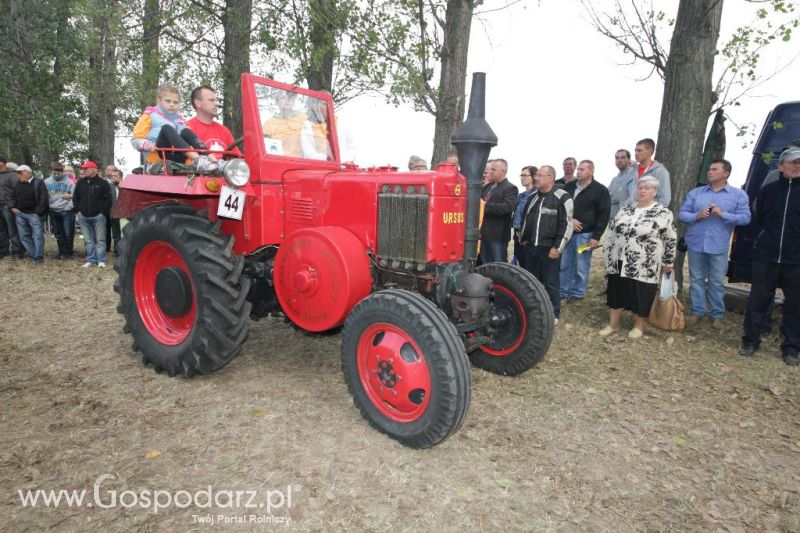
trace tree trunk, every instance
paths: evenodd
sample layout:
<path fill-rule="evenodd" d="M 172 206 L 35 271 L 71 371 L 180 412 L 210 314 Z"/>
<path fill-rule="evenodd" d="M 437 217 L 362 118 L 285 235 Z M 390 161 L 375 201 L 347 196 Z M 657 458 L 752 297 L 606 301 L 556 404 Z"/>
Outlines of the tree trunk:
<path fill-rule="evenodd" d="M 249 57 L 252 16 L 252 0 L 227 0 L 223 20 L 223 25 L 225 34 L 224 43 L 223 76 L 223 122 L 231 131 L 235 139 L 243 134 L 242 117 L 241 83 L 240 79 L 241 73 L 249 71 L 250 67 Z"/>
<path fill-rule="evenodd" d="M 161 30 L 160 16 L 161 18 L 160 0 L 144 0 L 144 9 L 142 21 L 143 32 L 142 37 L 142 63 L 139 102 L 139 108 L 144 109 L 153 103 L 159 83 L 160 69 L 160 61 L 159 50 Z"/>
<path fill-rule="evenodd" d="M 64 93 L 65 83 L 65 56 L 69 49 L 68 39 L 70 11 L 68 0 L 60 0 L 52 3 L 56 17 L 57 27 L 55 36 L 57 45 L 53 64 L 53 71 L 51 93 L 54 98 L 61 100 Z M 43 136 L 44 143 L 39 143 L 38 152 L 39 161 L 42 167 L 42 171 L 46 176 L 49 164 L 59 158 L 59 144 L 54 136 L 48 134 Z"/>
<path fill-rule="evenodd" d="M 657 159 L 665 165 L 670 172 L 671 182 L 671 209 L 676 216 L 687 194 L 695 185 L 695 180 L 702 162 L 703 144 L 713 101 L 712 77 L 723 4 L 723 0 L 680 0 L 668 58 L 665 71 L 665 86 L 663 95 L 657 146 Z M 682 253 L 675 267 L 679 276 L 682 272 L 683 259 Z M 679 238 L 685 234 L 685 227 L 678 223 Z"/>
<path fill-rule="evenodd" d="M 90 56 L 89 61 L 91 78 L 87 86 L 89 123 L 89 152 L 92 159 L 100 165 L 114 164 L 114 154 L 117 76 L 116 31 L 116 23 L 118 0 L 105 0 L 104 5 L 98 4 L 92 20 L 95 33 L 90 38 Z"/>
<path fill-rule="evenodd" d="M 463 122 L 465 106 L 465 90 L 467 61 L 471 23 L 474 7 L 473 0 L 448 0 L 442 46 L 441 73 L 436 110 L 433 153 L 430 161 L 431 167 L 444 160 L 448 151 L 453 150 L 449 140 L 453 132 Z"/>
<path fill-rule="evenodd" d="M 309 8 L 310 27 L 309 38 L 310 43 L 309 50 L 309 63 L 306 67 L 306 77 L 309 88 L 315 90 L 332 91 L 333 77 L 333 69 L 336 52 L 335 41 L 338 37 L 338 30 L 335 23 L 336 0 L 310 0 L 308 4 Z"/>

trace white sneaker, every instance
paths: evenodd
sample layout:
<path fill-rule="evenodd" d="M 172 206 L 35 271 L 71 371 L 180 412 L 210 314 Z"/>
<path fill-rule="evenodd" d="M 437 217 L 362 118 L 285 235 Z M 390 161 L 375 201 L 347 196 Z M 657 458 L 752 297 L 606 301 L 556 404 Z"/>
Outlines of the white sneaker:
<path fill-rule="evenodd" d="M 643 331 L 638 328 L 634 328 L 630 330 L 628 334 L 628 338 L 633 339 L 638 339 L 642 337 L 643 335 Z"/>
<path fill-rule="evenodd" d="M 611 328 L 611 326 L 607 326 L 598 332 L 598 336 L 604 337 L 608 336 L 617 331 L 616 329 Z"/>
<path fill-rule="evenodd" d="M 559 322 L 559 318 L 555 318 L 554 321 L 554 325 L 557 326 L 558 326 Z"/>
<path fill-rule="evenodd" d="M 214 161 L 210 160 L 207 156 L 203 155 L 198 158 L 196 162 L 195 167 L 198 172 L 205 173 L 209 173 L 214 171 L 218 169 L 218 164 Z"/>
<path fill-rule="evenodd" d="M 91 268 L 93 265 L 93 263 L 86 261 L 82 266 L 82 268 Z"/>
<path fill-rule="evenodd" d="M 104 268 L 106 267 L 106 263 L 104 262 L 100 262 L 97 264 L 98 268 Z"/>

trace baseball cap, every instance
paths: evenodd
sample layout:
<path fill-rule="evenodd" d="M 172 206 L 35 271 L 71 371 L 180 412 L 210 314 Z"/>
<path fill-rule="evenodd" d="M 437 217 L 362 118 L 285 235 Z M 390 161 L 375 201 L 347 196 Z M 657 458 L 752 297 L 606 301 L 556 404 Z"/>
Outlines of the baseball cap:
<path fill-rule="evenodd" d="M 796 147 L 790 147 L 783 151 L 781 154 L 779 162 L 784 163 L 794 161 L 800 158 L 800 148 Z"/>
<path fill-rule="evenodd" d="M 82 169 L 88 168 L 92 168 L 97 169 L 98 167 L 96 163 L 90 160 L 83 163 L 80 168 L 84 168 Z"/>
<path fill-rule="evenodd" d="M 0 162 L 5 163 L 9 162 L 5 155 L 0 155 Z"/>
<path fill-rule="evenodd" d="M 16 172 L 18 173 L 24 171 L 32 172 L 32 169 L 27 165 L 19 165 L 18 167 L 17 165 Z"/>

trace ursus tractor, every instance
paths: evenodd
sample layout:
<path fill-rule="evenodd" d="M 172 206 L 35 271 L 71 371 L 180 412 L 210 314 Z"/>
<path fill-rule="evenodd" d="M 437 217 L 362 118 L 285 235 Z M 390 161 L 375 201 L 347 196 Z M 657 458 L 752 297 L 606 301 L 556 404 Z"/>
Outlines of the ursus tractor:
<path fill-rule="evenodd" d="M 432 171 L 399 172 L 393 167 L 363 169 L 341 161 L 331 96 L 247 74 L 241 76 L 244 136 L 226 149 L 222 169 L 206 174 L 172 168 L 157 174 L 131 174 L 123 180 L 113 216 L 131 219 L 124 229 L 115 266 L 121 313 L 144 363 L 171 376 L 209 374 L 227 365 L 242 349 L 252 319 L 279 315 L 308 332 L 325 332 L 341 327 L 341 365 L 355 404 L 372 426 L 411 448 L 436 446 L 459 428 L 469 405 L 471 384 L 469 363 L 496 374 L 517 375 L 541 361 L 550 344 L 554 325 L 553 310 L 543 286 L 528 272 L 511 264 L 491 263 L 476 267 L 480 197 L 480 177 L 496 137 L 484 119 L 485 74 L 474 75 L 468 119 L 451 137 L 457 147 L 462 175 L 454 164 L 440 164 Z"/>

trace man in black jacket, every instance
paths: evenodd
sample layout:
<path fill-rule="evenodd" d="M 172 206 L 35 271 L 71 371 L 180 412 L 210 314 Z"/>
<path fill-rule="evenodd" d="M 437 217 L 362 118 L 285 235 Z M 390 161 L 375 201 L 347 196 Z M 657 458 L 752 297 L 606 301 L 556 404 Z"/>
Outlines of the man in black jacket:
<path fill-rule="evenodd" d="M 582 300 L 585 296 L 589 278 L 592 252 L 599 245 L 599 241 L 608 224 L 610 211 L 610 196 L 607 188 L 593 179 L 594 163 L 589 160 L 583 160 L 578 164 L 577 179 L 567 184 L 564 190 L 570 194 L 574 203 L 574 210 L 572 222 L 573 234 L 562 256 L 560 279 L 560 295 L 569 301 Z"/>
<path fill-rule="evenodd" d="M 44 234 L 41 217 L 47 214 L 49 207 L 49 195 L 42 179 L 33 179 L 32 169 L 26 165 L 19 165 L 16 170 L 18 181 L 8 202 L 8 207 L 14 214 L 19 238 L 30 258 L 36 263 L 43 263 Z"/>
<path fill-rule="evenodd" d="M 507 262 L 507 250 L 511 235 L 512 215 L 515 207 L 518 194 L 518 188 L 507 180 L 508 163 L 503 159 L 494 159 L 491 164 L 490 182 L 483 187 L 482 198 L 485 202 L 483 221 L 480 229 L 481 239 L 480 260 L 481 264 L 492 262 Z"/>
<path fill-rule="evenodd" d="M 109 212 L 111 207 L 111 189 L 106 180 L 99 176 L 97 164 L 92 161 L 86 161 L 80 168 L 80 174 L 81 178 L 76 185 L 72 198 L 75 209 L 79 214 L 78 219 L 85 240 L 86 252 L 86 261 L 82 266 L 86 268 L 96 265 L 101 268 L 106 267 L 106 245 L 105 238 L 107 221 L 105 214 Z"/>
<path fill-rule="evenodd" d="M 537 172 L 535 178 L 536 192 L 532 194 L 525 206 L 519 238 L 522 249 L 524 267 L 534 275 L 544 285 L 552 304 L 557 325 L 560 314 L 559 278 L 561 256 L 572 234 L 572 219 L 573 201 L 569 194 L 561 188 L 555 187 L 555 168 L 545 164 Z"/>
<path fill-rule="evenodd" d="M 760 334 L 765 314 L 773 301 L 776 288 L 781 287 L 784 293 L 783 320 L 781 329 L 784 339 L 781 345 L 784 363 L 797 367 L 800 348 L 800 148 L 790 147 L 782 152 L 779 161 L 780 176 L 778 180 L 763 187 L 758 194 L 754 219 L 762 229 L 754 245 L 751 292 L 744 323 L 744 333 L 739 353 L 744 356 L 753 356 L 760 343 Z"/>

